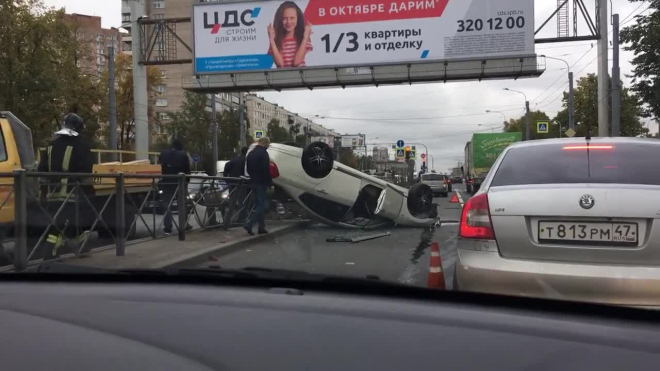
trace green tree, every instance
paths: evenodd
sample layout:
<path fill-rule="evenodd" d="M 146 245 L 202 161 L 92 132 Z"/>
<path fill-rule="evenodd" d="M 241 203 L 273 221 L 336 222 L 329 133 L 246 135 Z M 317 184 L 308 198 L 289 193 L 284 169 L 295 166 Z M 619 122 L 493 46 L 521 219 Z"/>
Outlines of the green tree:
<path fill-rule="evenodd" d="M 115 73 L 116 95 L 118 142 L 119 149 L 126 150 L 133 150 L 135 129 L 134 116 L 134 98 L 132 64 L 132 59 L 130 55 L 118 54 L 115 59 Z M 162 84 L 162 79 L 160 69 L 154 66 L 148 66 L 147 73 L 148 109 L 149 132 L 154 133 L 156 121 L 155 102 L 158 97 L 157 86 Z M 109 113 L 107 99 L 104 99 L 101 109 L 101 117 L 104 122 L 109 122 Z M 101 83 L 105 98 L 107 96 L 108 89 L 107 80 L 107 70 L 101 78 Z M 109 128 L 106 128 L 106 134 Z"/>
<path fill-rule="evenodd" d="M 598 96 L 597 89 L 598 83 L 596 74 L 590 74 L 579 79 L 574 92 L 575 122 L 577 136 L 585 136 L 590 125 L 592 135 L 597 135 L 598 119 Z M 649 130 L 642 125 L 641 118 L 643 114 L 640 99 L 627 88 L 622 88 L 621 93 L 621 114 L 620 135 L 633 137 L 636 136 L 645 135 Z M 560 111 L 553 121 L 557 124 L 561 124 L 563 133 L 568 129 L 568 93 L 565 92 L 563 97 L 564 109 Z M 611 116 L 611 97 L 608 96 L 609 107 Z M 608 132 L 611 132 L 611 122 L 608 126 Z"/>
<path fill-rule="evenodd" d="M 62 118 L 66 113 L 74 112 L 80 115 L 86 123 L 86 133 L 94 137 L 98 128 L 98 107 L 102 101 L 102 95 L 98 87 L 98 76 L 86 74 L 77 67 L 77 62 L 89 56 L 89 48 L 77 39 L 74 25 L 69 24 L 64 17 L 64 10 L 47 9 L 40 0 L 4 0 L 0 6 L 0 95 L 0 109 L 11 111 L 32 129 L 35 147 L 44 146 L 58 128 Z"/>
<path fill-rule="evenodd" d="M 660 52 L 660 0 L 651 0 L 648 9 L 651 11 L 635 17 L 636 23 L 624 28 L 620 34 L 620 41 L 626 45 L 625 50 L 634 52 L 635 56 L 632 60 L 634 68 L 632 72 L 632 90 L 645 105 L 640 111 L 646 117 L 651 117 L 656 121 L 660 121 L 660 64 L 658 60 Z M 643 0 L 629 0 L 635 3 Z"/>
<path fill-rule="evenodd" d="M 172 136 L 176 135 L 182 142 L 186 150 L 192 154 L 199 154 L 201 159 L 201 166 L 208 174 L 213 170 L 212 135 L 212 115 L 207 108 L 208 96 L 204 94 L 186 92 L 184 101 L 179 111 L 173 114 L 171 124 L 167 128 Z M 216 118 L 219 126 L 218 143 L 218 158 L 228 160 L 240 151 L 238 147 L 240 133 L 239 128 L 239 111 L 228 111 L 216 112 Z M 167 146 L 161 142 L 160 146 Z"/>
<path fill-rule="evenodd" d="M 559 130 L 556 123 L 551 122 L 546 113 L 541 111 L 532 111 L 530 114 L 530 134 L 531 140 L 542 139 L 555 138 L 559 137 Z M 504 126 L 504 132 L 522 132 L 524 139 L 526 131 L 526 116 L 524 115 L 517 119 L 510 119 Z M 539 134 L 537 128 L 537 122 L 540 121 L 550 122 L 549 127 L 548 133 L 543 134 Z"/>
<path fill-rule="evenodd" d="M 338 151 L 339 162 L 345 165 L 355 169 L 358 169 L 358 159 L 351 148 L 342 148 L 340 147 Z"/>
<path fill-rule="evenodd" d="M 281 143 L 289 141 L 294 141 L 289 131 L 281 126 L 278 119 L 272 119 L 269 123 L 267 127 L 267 135 L 271 141 L 271 142 L 276 143 Z"/>

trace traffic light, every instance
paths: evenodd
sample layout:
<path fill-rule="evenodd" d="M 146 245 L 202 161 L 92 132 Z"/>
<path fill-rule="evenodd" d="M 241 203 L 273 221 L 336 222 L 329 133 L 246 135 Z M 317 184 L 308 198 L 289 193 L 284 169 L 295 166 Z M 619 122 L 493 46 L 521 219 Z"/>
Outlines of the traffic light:
<path fill-rule="evenodd" d="M 406 146 L 405 149 L 405 159 L 407 162 L 410 158 L 411 154 L 411 148 L 410 146 Z"/>

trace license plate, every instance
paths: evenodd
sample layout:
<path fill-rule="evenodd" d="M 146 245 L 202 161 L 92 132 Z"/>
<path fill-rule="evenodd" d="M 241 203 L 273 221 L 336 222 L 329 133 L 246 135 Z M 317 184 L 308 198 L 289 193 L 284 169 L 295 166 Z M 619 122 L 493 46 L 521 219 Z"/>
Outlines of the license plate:
<path fill-rule="evenodd" d="M 610 223 L 600 222 L 596 223 L 570 222 L 539 222 L 538 230 L 539 232 L 539 240 L 572 241 L 607 242 L 618 244 L 632 244 L 636 245 L 638 241 L 638 225 L 635 223 Z"/>

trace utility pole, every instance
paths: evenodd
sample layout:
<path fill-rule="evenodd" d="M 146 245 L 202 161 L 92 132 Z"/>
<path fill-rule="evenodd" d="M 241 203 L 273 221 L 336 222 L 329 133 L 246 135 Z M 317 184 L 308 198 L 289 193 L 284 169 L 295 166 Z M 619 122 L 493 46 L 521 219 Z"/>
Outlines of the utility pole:
<path fill-rule="evenodd" d="M 599 25 L 598 56 L 598 137 L 607 137 L 609 124 L 609 80 L 608 57 L 608 17 L 607 0 L 598 0 L 597 21 Z"/>
<path fill-rule="evenodd" d="M 146 66 L 139 63 L 142 54 L 139 19 L 145 18 L 144 0 L 133 0 L 131 3 L 131 27 L 133 78 L 134 98 L 134 115 L 136 160 L 148 159 L 149 134 L 148 119 L 148 106 L 147 79 Z"/>
<path fill-rule="evenodd" d="M 565 63 L 567 67 L 569 83 L 569 97 L 568 104 L 569 112 L 568 110 L 569 118 L 569 128 L 575 129 L 574 120 L 574 99 L 573 78 L 573 74 L 570 70 L 570 64 L 565 60 L 560 58 L 545 56 L 547 55 L 541 55 L 541 57 L 561 61 Z"/>
<path fill-rule="evenodd" d="M 108 46 L 108 76 L 109 98 L 109 149 L 113 151 L 117 149 L 117 140 L 116 136 L 117 132 L 116 111 L 116 93 L 115 89 L 114 52 L 114 46 Z M 112 153 L 110 157 L 112 161 L 116 161 L 116 154 Z"/>
<path fill-rule="evenodd" d="M 574 107 L 574 97 L 573 76 L 573 72 L 568 72 L 569 78 L 569 128 L 575 130 Z"/>
<path fill-rule="evenodd" d="M 526 110 L 525 125 L 525 131 L 526 133 L 525 140 L 530 140 L 530 134 L 531 136 L 530 129 L 530 114 L 529 101 L 527 101 L 525 102 L 526 106 Z"/>
<path fill-rule="evenodd" d="M 211 112 L 212 118 L 211 122 L 212 128 L 212 150 L 213 166 L 211 172 L 211 176 L 217 176 L 218 151 L 218 127 L 216 109 L 216 94 L 212 92 L 211 97 Z"/>
<path fill-rule="evenodd" d="M 613 14 L 613 58 L 612 77 L 611 81 L 612 87 L 612 136 L 616 137 L 620 136 L 620 125 L 621 103 L 620 69 L 619 64 L 619 14 Z"/>
<path fill-rule="evenodd" d="M 239 92 L 239 128 L 240 132 L 239 137 L 239 147 L 243 147 L 247 145 L 246 140 L 246 132 L 244 116 L 244 94 L 243 92 Z"/>

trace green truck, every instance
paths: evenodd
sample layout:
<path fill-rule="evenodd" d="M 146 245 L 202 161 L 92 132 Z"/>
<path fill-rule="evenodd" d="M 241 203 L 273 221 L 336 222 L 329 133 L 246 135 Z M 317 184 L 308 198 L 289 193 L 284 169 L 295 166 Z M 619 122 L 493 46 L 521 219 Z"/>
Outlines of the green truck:
<path fill-rule="evenodd" d="M 469 193 L 476 193 L 479 189 L 488 172 L 500 154 L 510 145 L 515 142 L 521 141 L 522 137 L 522 132 L 508 132 L 506 133 L 487 133 L 473 134 L 471 141 L 466 144 L 465 148 L 464 175 L 466 182 L 466 188 Z"/>

